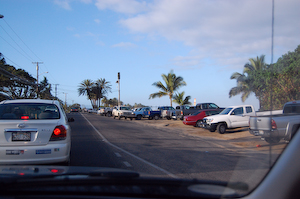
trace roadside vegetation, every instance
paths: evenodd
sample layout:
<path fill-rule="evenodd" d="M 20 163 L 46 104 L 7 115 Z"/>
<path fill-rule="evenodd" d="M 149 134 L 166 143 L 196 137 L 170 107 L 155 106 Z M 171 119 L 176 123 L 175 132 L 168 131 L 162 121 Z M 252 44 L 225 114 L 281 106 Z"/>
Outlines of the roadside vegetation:
<path fill-rule="evenodd" d="M 170 100 L 170 106 L 172 106 L 172 104 L 174 97 L 174 92 L 176 92 L 180 87 L 185 86 L 186 86 L 186 83 L 181 76 L 176 76 L 172 70 L 171 72 L 166 75 L 167 74 L 163 74 L 161 75 L 164 81 L 165 82 L 157 81 L 159 82 L 154 82 L 152 85 L 158 88 L 161 91 L 154 93 L 150 94 L 149 99 L 151 99 L 159 97 L 168 96 Z M 183 99 L 183 96 L 182 97 Z"/>
<path fill-rule="evenodd" d="M 248 98 L 251 93 L 254 93 L 260 104 L 260 110 L 272 110 L 281 109 L 286 102 L 300 99 L 300 94 L 299 90 L 300 86 L 300 45 L 298 45 L 294 52 L 289 52 L 278 59 L 278 60 L 275 64 L 269 65 L 265 64 L 264 55 L 254 58 L 250 58 L 248 63 L 244 64 L 244 70 L 242 74 L 237 72 L 232 74 L 231 79 L 235 79 L 237 82 L 237 86 L 231 89 L 229 93 L 229 97 L 236 96 L 234 95 L 242 94 L 242 100 L 243 102 Z"/>

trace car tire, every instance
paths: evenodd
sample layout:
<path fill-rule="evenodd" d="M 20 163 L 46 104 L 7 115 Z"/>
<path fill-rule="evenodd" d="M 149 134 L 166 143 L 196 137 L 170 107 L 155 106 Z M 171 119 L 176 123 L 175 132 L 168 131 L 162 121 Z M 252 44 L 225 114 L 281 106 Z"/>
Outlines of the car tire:
<path fill-rule="evenodd" d="M 282 140 L 278 137 L 267 137 L 266 136 L 265 141 L 270 144 L 276 144 L 280 142 L 278 141 Z"/>
<path fill-rule="evenodd" d="M 141 115 L 137 115 L 136 119 L 139 120 L 141 120 L 142 116 Z"/>
<path fill-rule="evenodd" d="M 195 127 L 200 127 L 202 123 L 202 120 L 198 120 L 196 123 Z"/>
<path fill-rule="evenodd" d="M 169 120 L 171 120 L 171 117 L 167 116 L 166 118 Z"/>
<path fill-rule="evenodd" d="M 220 123 L 219 125 L 218 123 L 217 130 L 220 134 L 224 134 L 226 131 L 227 127 L 225 123 Z"/>
<path fill-rule="evenodd" d="M 159 115 L 155 115 L 154 118 L 156 120 L 158 120 L 159 119 Z"/>
<path fill-rule="evenodd" d="M 151 116 L 150 115 L 148 119 L 151 120 L 154 118 Z"/>

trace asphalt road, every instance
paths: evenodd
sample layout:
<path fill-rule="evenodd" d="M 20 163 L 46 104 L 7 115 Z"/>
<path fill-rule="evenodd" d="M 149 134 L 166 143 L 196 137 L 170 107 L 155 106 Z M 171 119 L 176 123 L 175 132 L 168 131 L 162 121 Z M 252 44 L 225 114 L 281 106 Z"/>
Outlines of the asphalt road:
<path fill-rule="evenodd" d="M 107 167 L 120 168 L 137 171 L 142 175 L 160 177 L 183 178 L 193 179 L 193 178 L 236 182 L 240 181 L 248 183 L 251 188 L 257 185 L 267 172 L 269 167 L 269 155 L 237 147 L 230 144 L 225 140 L 219 140 L 207 137 L 197 137 L 186 135 L 175 129 L 171 130 L 161 129 L 143 125 L 143 121 L 118 120 L 94 114 L 84 113 L 70 113 L 75 120 L 75 122 L 70 123 L 72 131 L 71 166 L 84 166 Z"/>

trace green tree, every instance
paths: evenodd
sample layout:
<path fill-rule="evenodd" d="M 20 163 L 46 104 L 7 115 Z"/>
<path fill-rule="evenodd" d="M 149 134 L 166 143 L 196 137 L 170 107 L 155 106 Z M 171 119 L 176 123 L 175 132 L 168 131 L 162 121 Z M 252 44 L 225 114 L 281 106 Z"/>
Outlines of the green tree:
<path fill-rule="evenodd" d="M 173 72 L 173 70 L 171 70 L 170 73 L 161 75 L 164 81 L 165 85 L 160 81 L 156 82 L 155 81 L 152 85 L 156 87 L 162 91 L 150 94 L 149 99 L 153 99 L 153 98 L 165 96 L 169 96 L 170 102 L 171 107 L 172 105 L 172 101 L 175 90 L 176 92 L 180 87 L 185 86 L 186 86 L 186 83 L 181 76 L 179 76 L 177 77 Z"/>
<path fill-rule="evenodd" d="M 89 79 L 86 79 L 82 81 L 79 86 L 78 91 L 79 96 L 82 95 L 86 95 L 89 100 L 90 100 L 92 107 L 95 107 L 95 103 L 93 103 L 93 100 L 95 100 L 95 94 L 91 91 L 93 91 L 94 83 L 93 81 Z"/>
<path fill-rule="evenodd" d="M 233 73 L 230 79 L 235 79 L 237 82 L 237 86 L 232 88 L 231 89 L 229 93 L 229 98 L 236 95 L 241 94 L 242 94 L 242 101 L 244 102 L 250 95 L 253 92 L 258 99 L 259 101 L 260 107 L 261 109 L 262 94 L 262 90 L 261 90 L 265 85 L 266 84 L 265 79 L 258 79 L 258 75 L 255 79 L 254 77 L 257 73 L 261 73 L 267 69 L 268 69 L 268 67 L 264 60 L 265 56 L 266 55 L 261 55 L 260 57 L 252 58 L 249 59 L 249 63 L 244 64 L 244 69 L 242 74 L 237 72 Z M 258 86 L 254 86 L 253 82 L 254 80 L 260 84 L 255 84 Z"/>
<path fill-rule="evenodd" d="M 36 86 L 36 79 L 34 78 L 24 70 L 22 69 L 17 69 L 13 66 L 6 64 L 6 62 L 2 54 L 0 52 L 0 89 L 1 99 L 9 98 L 14 99 L 18 99 L 35 98 L 36 94 L 35 90 Z"/>
<path fill-rule="evenodd" d="M 191 105 L 191 102 L 189 101 L 191 98 L 191 96 L 186 96 L 184 99 L 184 96 L 185 92 L 180 92 L 182 93 L 176 93 L 173 98 L 173 102 L 177 103 L 179 105 Z"/>
<path fill-rule="evenodd" d="M 51 84 L 48 83 L 48 81 L 46 77 L 44 77 L 44 79 L 41 83 L 40 81 L 39 88 L 39 98 L 44 99 L 52 99 L 56 98 L 51 94 Z"/>
<path fill-rule="evenodd" d="M 100 107 L 101 103 L 99 102 L 101 102 L 101 98 L 102 98 L 109 92 L 111 92 L 111 87 L 110 82 L 105 80 L 105 78 L 101 78 L 95 81 L 97 82 L 94 83 L 93 92 L 95 94 L 97 102 L 98 107 Z"/>

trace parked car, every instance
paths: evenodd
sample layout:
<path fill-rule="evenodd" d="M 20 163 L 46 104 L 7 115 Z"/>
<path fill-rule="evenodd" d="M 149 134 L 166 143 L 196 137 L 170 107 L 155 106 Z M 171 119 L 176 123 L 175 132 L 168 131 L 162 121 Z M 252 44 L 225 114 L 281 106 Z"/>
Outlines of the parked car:
<path fill-rule="evenodd" d="M 142 107 L 144 108 L 139 108 L 135 111 L 134 112 L 135 116 L 137 120 L 141 120 L 141 118 L 149 118 L 150 112 L 151 111 L 152 111 L 151 107 Z"/>
<path fill-rule="evenodd" d="M 74 121 L 73 117 L 68 119 L 63 109 L 58 101 L 51 100 L 31 99 L 22 99 L 18 100 L 8 100 L 0 102 L 0 164 L 46 164 L 62 162 L 66 164 L 70 161 L 71 139 L 71 131 L 68 122 Z"/>
<path fill-rule="evenodd" d="M 171 111 L 175 110 L 174 107 L 170 106 L 161 106 L 157 108 L 159 109 L 157 110 L 161 111 L 160 117 L 162 118 L 166 118 L 167 116 L 167 111 L 169 111 L 173 110 Z"/>
<path fill-rule="evenodd" d="M 118 117 L 119 121 L 122 117 L 126 119 L 129 118 L 132 120 L 135 116 L 134 112 L 129 108 L 131 107 L 123 106 L 119 106 L 121 107 L 115 106 L 117 107 L 114 107 L 112 111 L 112 115 L 114 118 L 114 120 L 117 116 Z"/>
<path fill-rule="evenodd" d="M 182 120 L 183 120 L 184 116 L 192 114 L 200 110 L 214 109 L 218 109 L 221 108 L 214 103 L 200 103 L 195 106 L 181 106 L 177 107 L 180 109 L 176 109 L 175 113 L 176 117 Z"/>
<path fill-rule="evenodd" d="M 113 108 L 109 107 L 105 107 L 103 114 L 104 115 L 108 117 L 111 117 L 112 116 L 112 112 Z"/>
<path fill-rule="evenodd" d="M 184 115 L 183 124 L 188 125 L 192 125 L 198 127 L 200 127 L 203 121 L 203 118 L 209 116 L 218 114 L 224 109 L 210 109 L 206 110 L 199 110 L 191 115 L 185 116 Z"/>
<path fill-rule="evenodd" d="M 103 115 L 105 108 L 106 107 L 100 107 L 97 111 L 98 116 L 99 115 Z"/>
<path fill-rule="evenodd" d="M 224 134 L 226 131 L 226 129 L 229 129 L 241 127 L 245 127 L 249 126 L 249 117 L 251 116 L 255 116 L 256 114 L 252 105 L 241 105 L 237 106 L 232 106 L 228 107 L 221 112 L 217 115 L 209 116 L 204 118 L 201 127 L 208 129 L 213 133 L 216 129 L 220 134 Z"/>
<path fill-rule="evenodd" d="M 249 120 L 249 132 L 254 135 L 259 136 L 264 140 L 269 143 L 278 143 L 282 139 L 289 142 L 296 132 L 296 131 L 300 126 L 300 101 L 292 101 L 288 102 L 284 105 L 282 114 L 276 114 L 260 116 L 251 116 Z"/>

